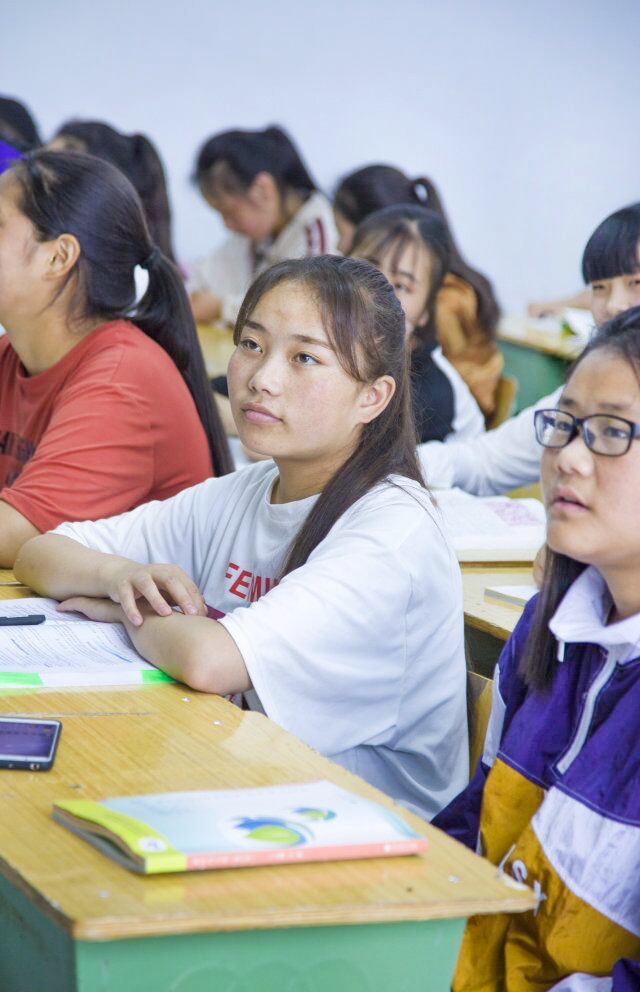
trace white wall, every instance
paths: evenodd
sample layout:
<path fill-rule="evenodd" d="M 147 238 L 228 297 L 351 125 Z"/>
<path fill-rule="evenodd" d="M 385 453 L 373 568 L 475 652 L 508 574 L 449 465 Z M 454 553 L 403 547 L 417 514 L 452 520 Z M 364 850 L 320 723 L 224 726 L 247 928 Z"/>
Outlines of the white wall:
<path fill-rule="evenodd" d="M 195 152 L 204 137 L 227 127 L 281 123 L 293 134 L 319 183 L 329 190 L 343 173 L 376 160 L 394 163 L 413 174 L 429 174 L 438 184 L 460 245 L 471 262 L 492 277 L 502 303 L 511 310 L 531 299 L 562 294 L 580 286 L 579 261 L 586 238 L 605 214 L 640 197 L 640 122 L 638 112 L 640 5 L 636 0 L 313 0 L 81 0 L 4 2 L 0 9 L 0 36 L 4 39 L 0 92 L 19 97 L 30 106 L 46 137 L 69 116 L 103 119 L 126 131 L 143 130 L 157 143 L 169 175 L 178 253 L 183 260 L 203 253 L 222 236 L 218 221 L 188 182 Z"/>

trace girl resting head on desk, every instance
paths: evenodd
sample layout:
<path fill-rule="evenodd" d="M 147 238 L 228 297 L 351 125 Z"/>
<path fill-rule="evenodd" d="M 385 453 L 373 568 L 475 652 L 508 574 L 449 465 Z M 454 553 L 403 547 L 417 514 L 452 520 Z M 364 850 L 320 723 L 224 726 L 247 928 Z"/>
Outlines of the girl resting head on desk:
<path fill-rule="evenodd" d="M 640 529 L 638 518 L 640 467 L 640 310 L 637 306 L 604 325 L 573 368 L 556 409 L 537 410 L 535 428 L 542 450 L 542 484 L 548 516 L 548 554 L 541 593 L 528 607 L 501 656 L 494 681 L 494 701 L 482 760 L 471 784 L 440 817 L 438 823 L 518 879 L 533 887 L 540 897 L 537 911 L 520 916 L 471 919 L 465 935 L 454 989 L 504 988 L 518 974 L 518 990 L 637 989 L 640 985 L 640 743 L 638 732 L 640 705 Z M 608 983 L 598 976 L 613 975 Z"/>
<path fill-rule="evenodd" d="M 395 167 L 376 164 L 359 169 L 341 180 L 334 194 L 334 214 L 340 238 L 337 247 L 345 253 L 351 252 L 357 227 L 373 213 L 388 206 L 403 204 L 425 207 L 439 215 L 446 228 L 449 244 L 449 266 L 429 315 L 430 331 L 437 337 L 445 355 L 467 383 L 486 417 L 490 417 L 495 408 L 495 394 L 503 363 L 495 338 L 500 311 L 492 286 L 488 279 L 465 261 L 454 238 L 438 191 L 434 183 L 426 177 L 412 178 Z"/>
<path fill-rule="evenodd" d="M 465 784 L 468 764 L 461 584 L 459 569 L 418 471 L 407 381 L 404 314 L 387 280 L 369 263 L 333 256 L 280 263 L 258 277 L 246 296 L 235 329 L 236 348 L 229 365 L 230 398 L 241 439 L 249 448 L 273 457 L 225 478 L 210 480 L 171 499 L 105 521 L 65 526 L 28 544 L 16 565 L 16 574 L 38 591 L 65 600 L 62 608 L 107 621 L 123 621 L 140 654 L 195 689 L 223 694 L 245 693 L 249 707 L 258 709 L 323 753 L 426 816 L 432 816 Z M 208 618 L 205 603 L 214 608 L 217 620 Z"/>
<path fill-rule="evenodd" d="M 316 256 L 334 250 L 337 238 L 331 205 L 317 187 L 292 140 L 281 127 L 272 126 L 261 130 L 233 130 L 220 133 L 207 140 L 198 153 L 194 178 L 206 202 L 218 213 L 231 234 L 219 248 L 193 269 L 189 281 L 189 289 L 194 316 L 200 322 L 220 321 L 234 325 L 243 298 L 254 278 L 273 264 L 291 258 Z"/>
<path fill-rule="evenodd" d="M 412 396 L 418 442 L 471 439 L 484 432 L 484 418 L 468 387 L 437 345 L 432 318 L 436 298 L 451 263 L 451 243 L 445 223 L 433 210 L 411 205 L 395 205 L 377 211 L 362 222 L 355 232 L 351 250 L 352 257 L 364 258 L 380 269 L 391 283 L 405 314 L 406 341 L 410 356 Z"/>
<path fill-rule="evenodd" d="M 28 155 L 0 176 L 0 322 L 7 331 L 0 344 L 0 563 L 10 567 L 22 542 L 64 520 L 95 518 L 126 510 L 154 498 L 165 498 L 210 476 L 212 468 L 220 474 L 231 467 L 226 440 L 213 404 L 186 294 L 178 271 L 152 242 L 138 195 L 117 168 L 90 155 L 40 151 Z"/>

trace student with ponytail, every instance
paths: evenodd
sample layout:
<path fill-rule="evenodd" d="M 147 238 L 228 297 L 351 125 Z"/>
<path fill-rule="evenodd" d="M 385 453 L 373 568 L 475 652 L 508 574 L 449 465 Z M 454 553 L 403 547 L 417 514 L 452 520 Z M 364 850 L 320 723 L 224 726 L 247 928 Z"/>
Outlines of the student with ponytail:
<path fill-rule="evenodd" d="M 113 165 L 83 154 L 40 151 L 27 156 L 0 176 L 0 320 L 7 332 L 0 345 L 0 565 L 10 567 L 21 544 L 30 537 L 69 519 L 90 519 L 125 510 L 151 499 L 162 499 L 231 466 L 226 441 L 214 409 L 188 303 L 179 273 L 151 240 L 139 199 L 130 183 Z M 147 289 L 136 299 L 136 281 Z"/>
<path fill-rule="evenodd" d="M 218 250 L 194 268 L 189 281 L 189 289 L 194 316 L 199 321 L 222 321 L 233 326 L 243 297 L 255 276 L 281 260 L 314 256 L 334 252 L 337 240 L 331 205 L 315 184 L 290 137 L 282 128 L 271 126 L 260 131 L 234 130 L 219 133 L 206 141 L 197 155 L 194 179 L 207 203 L 220 214 L 225 225 L 232 233 Z"/>
<path fill-rule="evenodd" d="M 164 170 L 156 148 L 145 135 L 138 133 L 127 135 L 102 122 L 73 119 L 62 125 L 48 144 L 49 149 L 85 152 L 103 159 L 118 167 L 128 178 L 136 190 L 141 200 L 152 239 L 166 257 L 175 260 L 172 248 L 171 217 Z"/>
<path fill-rule="evenodd" d="M 468 385 L 486 417 L 490 416 L 495 406 L 495 391 L 503 366 L 503 361 L 494 338 L 500 310 L 489 280 L 465 261 L 455 241 L 438 191 L 432 181 L 425 177 L 412 179 L 396 168 L 386 165 L 373 165 L 358 170 L 341 180 L 334 195 L 334 209 L 336 224 L 340 234 L 339 249 L 345 253 L 350 251 L 356 228 L 374 211 L 397 204 L 411 204 L 429 208 L 441 217 L 447 229 L 450 259 L 448 271 L 439 290 L 430 320 L 430 329 L 441 345 L 445 356 L 454 366 Z"/>
<path fill-rule="evenodd" d="M 230 400 L 242 442 L 251 449 L 273 458 L 221 479 L 213 479 L 169 499 L 96 523 L 68 524 L 27 544 L 15 569 L 37 591 L 68 601 L 61 606 L 104 621 L 123 622 L 140 654 L 195 689 L 224 694 L 243 692 L 248 706 L 261 711 L 323 753 L 426 816 L 433 816 L 465 783 L 468 765 L 461 586 L 459 570 L 417 466 L 406 362 L 404 313 L 385 277 L 367 262 L 333 256 L 279 263 L 258 277 L 244 300 L 235 329 L 236 348 L 229 365 Z"/>

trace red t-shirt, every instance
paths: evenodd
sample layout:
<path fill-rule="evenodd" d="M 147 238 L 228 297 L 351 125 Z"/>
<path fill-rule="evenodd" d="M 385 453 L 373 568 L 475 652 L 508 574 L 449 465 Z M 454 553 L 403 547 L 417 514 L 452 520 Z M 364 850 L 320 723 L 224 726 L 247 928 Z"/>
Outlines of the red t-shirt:
<path fill-rule="evenodd" d="M 52 368 L 30 377 L 6 337 L 0 339 L 0 487 L 0 498 L 14 507 L 42 532 L 68 520 L 95 519 L 120 513 L 152 499 L 164 499 L 211 476 L 212 466 L 206 435 L 186 384 L 168 354 L 136 326 L 122 320 L 103 325 L 88 334 Z"/>

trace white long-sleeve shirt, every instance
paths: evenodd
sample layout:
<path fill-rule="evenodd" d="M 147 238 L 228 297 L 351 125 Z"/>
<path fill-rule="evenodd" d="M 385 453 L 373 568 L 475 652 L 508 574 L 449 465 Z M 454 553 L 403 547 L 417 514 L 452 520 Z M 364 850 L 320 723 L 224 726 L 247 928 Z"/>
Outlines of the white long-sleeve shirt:
<path fill-rule="evenodd" d="M 502 493 L 514 488 L 536 482 L 540 476 L 540 465 L 543 448 L 536 439 L 534 428 L 534 414 L 537 409 L 557 408 L 563 386 L 551 394 L 543 397 L 535 404 L 525 409 L 493 430 L 470 441 L 455 441 L 451 443 L 429 442 L 418 446 L 418 453 L 424 477 L 428 485 L 435 488 L 459 487 L 477 496 L 488 496 Z"/>

